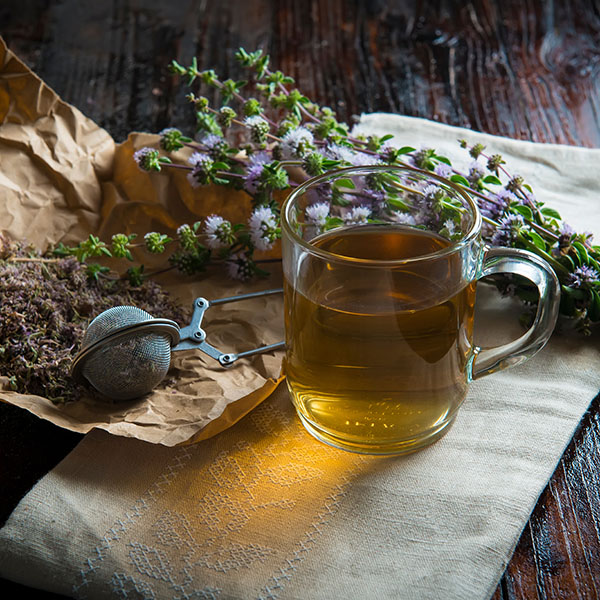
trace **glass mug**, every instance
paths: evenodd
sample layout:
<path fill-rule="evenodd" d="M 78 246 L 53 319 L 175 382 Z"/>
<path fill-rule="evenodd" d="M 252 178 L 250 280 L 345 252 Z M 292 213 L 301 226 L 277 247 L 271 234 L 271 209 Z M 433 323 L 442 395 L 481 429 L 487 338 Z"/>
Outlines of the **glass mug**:
<path fill-rule="evenodd" d="M 311 179 L 298 186 L 284 202 L 281 218 L 286 342 L 285 375 L 293 402 L 304 427 L 318 439 L 341 449 L 370 454 L 406 454 L 433 443 L 448 431 L 464 398 L 470 381 L 528 359 L 544 346 L 556 323 L 560 293 L 557 277 L 547 263 L 530 252 L 518 249 L 490 247 L 481 240 L 482 218 L 475 202 L 465 191 L 446 179 L 413 167 L 380 166 L 348 167 Z M 539 292 L 537 313 L 530 329 L 517 340 L 494 348 L 480 348 L 473 344 L 474 303 L 477 279 L 497 273 L 520 275 L 532 282 Z"/>

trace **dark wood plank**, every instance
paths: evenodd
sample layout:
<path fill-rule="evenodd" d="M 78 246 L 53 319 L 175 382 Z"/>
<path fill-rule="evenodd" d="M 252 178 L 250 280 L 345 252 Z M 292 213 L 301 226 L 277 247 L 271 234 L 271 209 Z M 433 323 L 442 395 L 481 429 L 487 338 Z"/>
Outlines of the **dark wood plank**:
<path fill-rule="evenodd" d="M 600 598 L 600 480 L 600 397 L 596 397 L 586 414 L 547 488 L 541 496 L 528 526 L 525 530 L 504 578 L 504 583 L 510 598 L 528 598 L 536 588 L 539 598 Z M 536 578 L 535 583 L 532 578 L 534 573 Z"/>
<path fill-rule="evenodd" d="M 29 0 L 5 0 L 0 6 L 0 32 L 13 50 L 66 99 L 103 126 L 120 142 L 132 130 L 158 131 L 169 124 L 185 128 L 191 119 L 181 89 L 164 68 L 173 57 L 185 63 L 196 54 L 201 68 L 213 68 L 225 77 L 239 75 L 232 53 L 238 46 L 264 48 L 272 57 L 272 65 L 294 76 L 300 89 L 320 103 L 333 107 L 346 122 L 362 112 L 387 111 L 422 117 L 519 139 L 600 147 L 600 5 L 598 0 L 482 0 L 475 2 L 436 1 L 332 0 L 327 2 L 284 0 L 234 0 L 222 3 L 187 0 L 166 3 L 158 0 L 112 2 Z M 592 598 L 600 596 L 600 399 L 595 399 L 525 529 L 494 599 L 525 599 Z M 0 406 L 0 454 L 10 469 L 0 474 L 0 480 L 8 491 L 0 501 L 0 519 L 6 517 L 21 496 L 80 439 L 12 407 Z"/>

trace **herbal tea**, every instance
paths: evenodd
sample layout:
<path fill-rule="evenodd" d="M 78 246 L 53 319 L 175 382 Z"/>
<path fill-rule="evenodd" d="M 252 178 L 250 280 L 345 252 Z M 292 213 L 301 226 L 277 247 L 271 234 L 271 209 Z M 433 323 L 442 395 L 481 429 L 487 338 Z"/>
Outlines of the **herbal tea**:
<path fill-rule="evenodd" d="M 387 261 L 424 256 L 447 248 L 451 243 L 434 233 L 402 226 L 366 225 L 327 233 L 311 241 L 312 245 L 345 258 L 339 261 L 303 255 L 298 266 L 295 286 L 286 280 L 287 381 L 298 412 L 308 429 L 321 439 L 349 449 L 376 451 L 409 451 L 430 442 L 448 426 L 465 395 L 467 384 L 466 365 L 471 352 L 475 282 L 456 289 L 462 280 L 460 257 L 454 253 L 431 261 L 388 266 L 385 270 L 368 265 L 363 259 Z M 348 258 L 358 259 L 348 267 Z"/>

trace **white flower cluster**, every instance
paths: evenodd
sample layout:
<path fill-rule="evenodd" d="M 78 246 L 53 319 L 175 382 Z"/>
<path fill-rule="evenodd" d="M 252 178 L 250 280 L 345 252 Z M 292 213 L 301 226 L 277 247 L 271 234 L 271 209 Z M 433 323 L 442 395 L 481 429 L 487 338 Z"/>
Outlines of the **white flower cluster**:
<path fill-rule="evenodd" d="M 309 130 L 304 127 L 298 127 L 295 129 L 291 130 L 284 135 L 280 144 L 280 149 L 283 160 L 302 158 L 307 151 L 313 147 L 314 139 L 313 135 Z"/>
<path fill-rule="evenodd" d="M 214 249 L 224 248 L 230 245 L 233 232 L 231 223 L 218 215 L 212 215 L 206 218 L 204 226 L 204 233 L 206 237 L 206 241 L 209 248 Z"/>
<path fill-rule="evenodd" d="M 266 206 L 259 206 L 253 212 L 248 222 L 252 243 L 259 250 L 270 250 L 278 236 L 278 229 L 277 218 L 270 207 Z"/>
<path fill-rule="evenodd" d="M 366 223 L 371 214 L 371 209 L 365 206 L 356 206 L 349 210 L 344 217 L 344 222 L 349 225 L 362 224 Z"/>
<path fill-rule="evenodd" d="M 305 210 L 306 216 L 309 222 L 320 227 L 324 226 L 329 215 L 330 209 L 330 204 L 323 202 L 319 202 L 308 206 Z"/>

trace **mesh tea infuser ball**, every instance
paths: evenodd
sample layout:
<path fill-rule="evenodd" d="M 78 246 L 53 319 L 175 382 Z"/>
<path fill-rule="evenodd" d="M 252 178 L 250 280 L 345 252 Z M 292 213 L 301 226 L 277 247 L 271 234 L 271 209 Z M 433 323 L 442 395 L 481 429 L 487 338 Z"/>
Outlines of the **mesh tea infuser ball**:
<path fill-rule="evenodd" d="M 117 306 L 105 311 L 92 320 L 85 333 L 81 348 L 74 360 L 71 371 L 74 378 L 87 380 L 94 388 L 107 397 L 117 400 L 126 400 L 139 397 L 153 390 L 165 377 L 169 368 L 172 352 L 191 349 L 197 349 L 212 357 L 225 367 L 231 366 L 237 359 L 284 347 L 284 341 L 237 353 L 224 353 L 209 344 L 206 340 L 206 332 L 200 327 L 205 311 L 212 306 L 282 292 L 281 288 L 210 301 L 203 298 L 197 298 L 194 303 L 194 310 L 190 325 L 180 329 L 176 322 L 168 319 L 154 317 L 142 309 L 132 306 Z"/>

